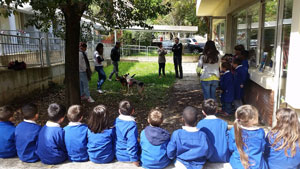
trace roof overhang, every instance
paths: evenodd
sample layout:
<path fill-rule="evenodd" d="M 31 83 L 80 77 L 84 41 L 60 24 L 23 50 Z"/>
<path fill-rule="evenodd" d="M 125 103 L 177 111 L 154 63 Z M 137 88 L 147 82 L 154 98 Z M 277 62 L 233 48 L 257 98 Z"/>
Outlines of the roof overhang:
<path fill-rule="evenodd" d="M 197 0 L 196 13 L 197 16 L 214 16 L 214 14 L 219 5 L 224 1 L 227 1 L 225 0 Z"/>
<path fill-rule="evenodd" d="M 141 27 L 136 26 L 125 29 L 126 30 L 140 31 L 157 32 L 181 32 L 190 33 L 194 33 L 198 32 L 198 27 L 196 26 L 178 26 L 162 25 L 150 25 L 154 28 L 150 29 L 149 29 Z"/>

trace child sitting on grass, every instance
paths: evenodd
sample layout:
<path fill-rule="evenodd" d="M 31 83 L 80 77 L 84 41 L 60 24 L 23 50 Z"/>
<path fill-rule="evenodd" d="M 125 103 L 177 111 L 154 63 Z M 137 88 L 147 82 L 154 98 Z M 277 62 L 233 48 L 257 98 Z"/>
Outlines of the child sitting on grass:
<path fill-rule="evenodd" d="M 170 135 L 169 132 L 164 129 L 160 128 L 160 124 L 161 125 L 163 121 L 163 117 L 162 113 L 158 110 L 153 110 L 149 113 L 148 118 L 148 122 L 150 125 L 145 128 L 141 133 L 140 137 L 141 153 L 141 163 L 142 167 L 152 169 L 159 169 L 167 167 L 170 163 L 171 162 L 167 155 L 167 146 L 170 139 Z"/>
<path fill-rule="evenodd" d="M 87 132 L 88 128 L 86 124 L 82 124 L 81 122 L 83 118 L 83 111 L 81 106 L 79 105 L 73 105 L 68 109 L 67 116 L 69 121 L 70 121 L 68 125 L 64 127 L 65 135 L 65 143 L 68 154 L 68 159 L 73 162 L 78 162 L 87 161 L 89 158 L 87 151 L 87 141 L 88 143 L 87 136 Z"/>
<path fill-rule="evenodd" d="M 15 143 L 15 127 L 13 123 L 12 124 L 14 112 L 12 108 L 13 107 L 7 106 L 2 106 L 4 107 L 0 107 L 0 151 L 0 158 L 9 158 L 17 156 L 17 153 Z"/>
<path fill-rule="evenodd" d="M 182 119 L 185 125 L 180 129 L 173 132 L 171 139 L 167 147 L 167 154 L 170 159 L 176 159 L 175 166 L 177 168 L 197 169 L 201 169 L 205 163 L 207 159 L 211 158 L 213 151 L 209 149 L 211 147 L 207 137 L 205 133 L 196 128 L 197 120 L 197 111 L 194 107 L 188 106 L 183 111 L 182 115 Z"/>
<path fill-rule="evenodd" d="M 18 124 L 15 131 L 16 145 L 17 153 L 21 161 L 26 162 L 32 163 L 33 162 L 39 161 L 39 157 L 36 153 L 38 136 L 41 129 L 40 125 L 36 124 L 36 122 L 39 116 L 38 111 L 38 109 L 36 105 L 31 103 L 24 106 L 21 109 L 24 119 L 24 121 Z"/>
<path fill-rule="evenodd" d="M 118 161 L 128 162 L 132 162 L 134 165 L 139 166 L 139 161 L 138 150 L 139 152 L 138 134 L 137 125 L 133 116 L 131 116 L 135 114 L 133 106 L 128 102 L 130 101 L 121 101 L 119 105 L 119 113 L 120 115 L 116 118 L 115 122 L 116 136 L 116 157 Z"/>
<path fill-rule="evenodd" d="M 223 121 L 225 120 L 220 119 L 215 116 L 217 112 L 217 103 L 212 99 L 208 99 L 203 102 L 202 107 L 202 112 L 205 117 L 204 119 L 198 122 L 197 127 L 199 130 L 205 132 L 211 144 L 210 151 L 213 151 L 213 155 L 208 159 L 211 162 L 217 162 L 222 163 L 227 162 L 229 161 L 230 153 L 228 149 L 228 144 L 227 146 L 228 140 L 227 129 L 228 127 L 227 122 Z"/>
<path fill-rule="evenodd" d="M 267 164 L 270 169 L 299 169 L 300 167 L 300 125 L 298 119 L 297 113 L 293 110 L 288 108 L 284 108 L 277 110 L 276 115 L 277 124 L 268 134 L 266 138 L 266 150 L 264 154 Z"/>
<path fill-rule="evenodd" d="M 56 103 L 54 103 L 49 105 L 48 110 L 48 119 L 49 119 L 46 124 L 41 130 L 38 137 L 38 141 L 37 144 L 38 144 L 36 153 L 40 158 L 41 162 L 45 164 L 51 164 L 49 165 L 58 164 L 64 162 L 68 157 L 67 151 L 65 146 L 64 135 L 64 131 L 60 126 L 60 125 L 64 120 L 66 111 L 65 107 Z"/>
<path fill-rule="evenodd" d="M 109 123 L 109 115 L 105 106 L 103 105 L 99 105 L 95 107 L 90 115 L 88 122 L 88 145 L 87 143 L 89 157 L 90 161 L 94 162 L 95 163 L 107 163 L 111 162 L 114 158 L 115 157 L 114 144 L 113 145 L 114 139 L 114 132 L 115 134 L 114 128 L 110 128 Z"/>

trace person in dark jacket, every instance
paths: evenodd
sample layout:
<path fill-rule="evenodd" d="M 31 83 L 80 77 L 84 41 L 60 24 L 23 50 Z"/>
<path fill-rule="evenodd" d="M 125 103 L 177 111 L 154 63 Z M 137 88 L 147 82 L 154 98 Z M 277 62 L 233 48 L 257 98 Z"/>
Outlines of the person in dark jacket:
<path fill-rule="evenodd" d="M 121 45 L 120 42 L 116 42 L 116 43 L 115 47 L 111 50 L 111 55 L 110 55 L 112 62 L 113 66 L 113 70 L 110 75 L 108 80 L 111 81 L 112 77 L 115 72 L 116 76 L 118 76 L 118 63 L 120 60 L 120 49 Z"/>
<path fill-rule="evenodd" d="M 175 68 L 176 78 L 181 78 L 181 79 L 183 78 L 182 63 L 182 45 L 183 44 L 179 43 L 179 38 L 176 37 L 175 39 L 175 43 L 172 48 L 173 54 L 173 59 Z M 178 68 L 179 66 L 179 70 L 180 76 L 178 76 Z"/>
<path fill-rule="evenodd" d="M 163 123 L 163 117 L 162 113 L 158 110 L 154 110 L 149 113 L 148 118 L 148 122 L 150 125 L 145 128 L 141 133 L 140 137 L 141 153 L 141 159 L 140 157 L 142 167 L 144 168 L 151 169 L 159 169 L 167 167 L 170 163 L 172 161 L 168 158 L 167 153 L 167 146 L 169 142 L 170 138 L 170 136 L 169 132 L 159 126 Z"/>

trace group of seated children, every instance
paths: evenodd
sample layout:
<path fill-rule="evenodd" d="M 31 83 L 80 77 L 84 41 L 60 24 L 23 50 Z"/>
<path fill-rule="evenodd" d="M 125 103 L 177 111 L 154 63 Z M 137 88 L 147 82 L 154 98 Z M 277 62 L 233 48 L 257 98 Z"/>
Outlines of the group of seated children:
<path fill-rule="evenodd" d="M 140 139 L 139 143 L 137 125 L 133 116 L 135 112 L 133 107 L 127 100 L 119 103 L 119 115 L 116 119 L 113 128 L 109 124 L 109 114 L 105 106 L 101 105 L 96 106 L 89 116 L 87 124 L 81 123 L 84 114 L 81 106 L 74 105 L 69 108 L 67 115 L 70 123 L 62 129 L 59 124 L 64 120 L 66 109 L 62 106 L 55 103 L 48 106 L 48 122 L 42 127 L 36 124 L 38 117 L 38 108 L 33 104 L 28 104 L 21 109 L 25 119 L 16 128 L 12 122 L 13 110 L 7 106 L 0 107 L 0 158 L 6 158 L 18 156 L 23 162 L 35 162 L 39 160 L 46 164 L 58 164 L 68 160 L 74 162 L 80 162 L 89 160 L 95 163 L 111 163 L 115 158 L 119 161 L 130 162 L 137 166 L 151 169 L 164 168 L 174 161 L 176 168 L 201 169 L 206 161 L 224 163 L 229 161 L 233 169 L 283 169 L 295 169 L 300 167 L 300 127 L 297 115 L 293 110 L 286 108 L 277 110 L 277 125 L 266 135 L 263 129 L 256 127 L 258 120 L 258 113 L 255 107 L 248 105 L 240 106 L 235 113 L 236 117 L 233 128 L 227 131 L 228 126 L 226 122 L 216 117 L 217 105 L 213 98 L 203 101 L 202 108 L 202 113 L 206 117 L 198 122 L 197 118 L 198 114 L 196 108 L 189 106 L 182 111 L 182 120 L 184 124 L 181 129 L 175 130 L 171 136 L 165 129 L 159 128 L 163 121 L 163 114 L 158 110 L 152 110 L 148 116 L 149 125 L 140 133 Z"/>
<path fill-rule="evenodd" d="M 235 48 L 235 54 L 234 56 L 230 54 L 226 54 L 222 57 L 221 70 L 220 87 L 222 91 L 221 97 L 222 107 L 222 112 L 223 110 L 225 116 L 231 115 L 232 113 L 232 105 L 233 103 L 234 107 L 235 110 L 242 105 L 243 105 L 244 88 L 249 78 L 248 70 L 249 66 L 247 58 L 248 58 L 248 53 L 245 49 L 243 45 L 237 45 Z"/>

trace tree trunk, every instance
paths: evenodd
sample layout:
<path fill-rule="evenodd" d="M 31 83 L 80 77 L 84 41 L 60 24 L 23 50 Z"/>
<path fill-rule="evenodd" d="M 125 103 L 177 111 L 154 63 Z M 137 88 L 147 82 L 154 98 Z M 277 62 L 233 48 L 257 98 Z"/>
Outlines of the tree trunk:
<path fill-rule="evenodd" d="M 81 99 L 80 98 L 79 72 L 79 51 L 80 29 L 80 23 L 81 17 L 84 11 L 84 9 L 80 8 L 80 5 L 76 4 L 72 4 L 62 8 L 63 13 L 64 13 L 66 25 L 65 54 L 65 96 L 66 106 L 68 106 L 76 104 L 80 104 Z"/>

